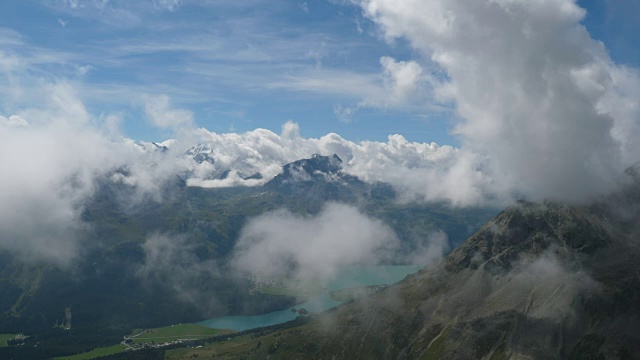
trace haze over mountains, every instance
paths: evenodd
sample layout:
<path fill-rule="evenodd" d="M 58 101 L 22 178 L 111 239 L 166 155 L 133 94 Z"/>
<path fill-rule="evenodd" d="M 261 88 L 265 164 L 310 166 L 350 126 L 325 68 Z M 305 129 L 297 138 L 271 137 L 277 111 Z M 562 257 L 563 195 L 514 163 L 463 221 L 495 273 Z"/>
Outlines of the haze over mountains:
<path fill-rule="evenodd" d="M 453 4 L 437 1 L 424 5 L 412 1 L 400 9 L 382 0 L 357 3 L 388 39 L 405 38 L 425 58 L 423 66 L 412 62 L 398 63 L 393 83 L 400 93 L 425 80 L 435 102 L 454 102 L 459 120 L 455 130 L 463 144 L 461 148 L 409 142 L 399 135 L 391 135 L 386 143 L 366 141 L 354 143 L 332 133 L 317 139 L 302 137 L 296 123 L 286 122 L 280 135 L 260 129 L 241 134 L 217 134 L 196 126 L 191 111 L 173 108 L 167 96 L 147 96 L 143 107 L 149 123 L 171 130 L 175 138 L 168 151 L 150 155 L 119 134 L 117 115 L 93 115 L 87 110 L 72 83 L 62 81 L 43 87 L 44 100 L 40 105 L 17 110 L 0 118 L 0 140 L 3 166 L 11 176 L 2 179 L 3 229 L 11 228 L 12 235 L 2 236 L 2 246 L 28 251 L 33 257 L 45 257 L 64 262 L 64 255 L 73 251 L 72 233 L 79 225 L 79 204 L 93 193 L 95 180 L 123 166 L 128 167 L 127 179 L 116 176 L 111 180 L 128 182 L 140 190 L 136 197 L 155 196 L 163 181 L 177 173 L 190 172 L 188 185 L 210 187 L 262 184 L 277 175 L 284 164 L 316 154 L 337 155 L 345 162 L 344 171 L 371 183 L 379 181 L 391 184 L 403 198 L 450 202 L 454 205 L 505 204 L 521 195 L 534 201 L 548 198 L 580 202 L 615 189 L 619 173 L 638 159 L 638 112 L 637 97 L 640 81 L 635 69 L 613 63 L 602 45 L 591 38 L 580 22 L 586 13 L 570 0 L 528 3 L 503 2 L 484 6 L 463 2 Z M 213 162 L 184 158 L 183 153 L 199 143 L 216 151 Z M 31 228 L 28 221 L 35 213 L 42 220 L 38 229 Z M 448 76 L 424 73 L 426 66 L 435 66 Z M 61 250 L 39 252 L 40 244 Z M 418 65 L 424 72 L 402 72 Z M 527 19 L 527 28 L 521 29 L 521 19 Z M 475 43 L 492 44 L 488 46 L 470 46 Z M 215 178 L 228 171 L 224 179 Z M 260 172 L 262 179 L 251 177 Z"/>
<path fill-rule="evenodd" d="M 186 358 L 195 354 L 206 356 L 289 359 L 342 358 L 359 359 L 636 359 L 640 357 L 638 331 L 640 288 L 637 261 L 640 251 L 638 246 L 640 182 L 591 206 L 571 206 L 554 203 L 535 204 L 524 201 L 509 207 L 490 221 L 440 263 L 372 296 L 356 299 L 350 304 L 313 318 L 305 324 L 282 330 L 261 332 L 259 337 L 241 337 L 232 344 L 223 342 L 209 344 L 208 349 L 168 352 L 169 358 Z"/>
<path fill-rule="evenodd" d="M 317 155 L 285 165 L 279 175 L 262 185 L 219 188 L 187 187 L 183 173 L 175 173 L 150 195 L 140 191 L 137 183 L 130 182 L 131 167 L 120 168 L 96 183 L 94 193 L 81 204 L 79 223 L 84 226 L 74 231 L 73 252 L 63 254 L 65 263 L 50 263 L 51 258 L 29 258 L 30 254 L 4 250 L 0 259 L 0 283 L 5 290 L 0 298 L 3 311 L 0 328 L 3 333 L 27 333 L 33 335 L 24 347 L 0 349 L 0 354 L 22 358 L 39 358 L 83 352 L 102 345 L 108 345 L 137 327 L 150 327 L 197 321 L 225 315 L 250 315 L 288 308 L 300 300 L 290 296 L 273 296 L 256 292 L 248 278 L 253 273 L 305 281 L 323 279 L 350 265 L 402 264 L 437 260 L 494 214 L 496 210 L 480 208 L 452 209 L 445 204 L 403 203 L 397 201 L 393 187 L 384 183 L 369 184 L 343 172 L 341 158 Z M 73 327 L 70 333 L 54 327 L 65 308 L 73 308 Z M 150 153 L 160 159 L 168 151 L 153 145 Z"/>
<path fill-rule="evenodd" d="M 127 165 L 130 177 L 112 179 L 134 183 L 139 191 L 135 197 L 155 196 L 165 178 L 190 170 L 190 185 L 211 187 L 262 184 L 278 174 L 282 165 L 317 153 L 327 156 L 336 154 L 343 160 L 345 171 L 369 183 L 380 181 L 391 184 L 403 198 L 450 202 L 454 205 L 505 204 L 520 196 L 532 200 L 552 199 L 582 202 L 615 189 L 618 175 L 637 160 L 639 150 L 638 99 L 640 79 L 635 68 L 614 63 L 603 44 L 593 39 L 581 22 L 587 13 L 572 0 L 475 2 L 409 1 L 397 8 L 392 1 L 353 1 L 387 41 L 405 40 L 421 58 L 409 61 L 385 58 L 388 87 L 396 97 L 403 98 L 414 90 L 426 92 L 434 105 L 451 106 L 456 111 L 453 132 L 458 135 L 462 147 L 410 142 L 395 134 L 386 142 L 352 142 L 332 133 L 319 138 L 303 138 L 294 122 L 286 122 L 280 134 L 260 129 L 240 134 L 218 134 L 196 126 L 193 112 L 174 106 L 167 95 L 145 95 L 140 105 L 147 122 L 170 132 L 175 140 L 167 154 L 148 156 L 120 134 L 118 113 L 92 114 L 82 101 L 82 92 L 72 81 L 45 81 L 37 88 L 42 100 L 29 106 L 6 107 L 0 120 L 0 157 L 7 176 L 1 180 L 2 232 L 1 246 L 62 263 L 74 247 L 72 232 L 81 226 L 79 204 L 93 193 L 95 180 Z M 216 150 L 215 163 L 191 161 L 181 155 L 199 143 Z M 21 57 L 17 54 L 6 66 L 12 77 L 32 79 L 19 65 Z M 34 213 L 41 221 L 36 229 L 29 225 Z M 210 175 L 230 171 L 224 179 L 209 179 Z M 262 179 L 250 178 L 260 172 Z"/>
<path fill-rule="evenodd" d="M 637 67 L 618 63 L 584 25 L 588 12 L 576 0 L 331 0 L 358 11 L 358 29 L 365 20 L 372 37 L 411 49 L 405 60 L 382 55 L 377 89 L 356 89 L 360 100 L 333 108 L 342 121 L 368 109 L 389 110 L 404 106 L 451 114 L 451 131 L 461 146 L 408 141 L 402 135 L 389 135 L 386 141 L 350 141 L 333 132 L 317 138 L 304 137 L 295 121 L 285 121 L 279 134 L 262 128 L 240 133 L 218 133 L 199 126 L 186 101 L 174 106 L 170 95 L 126 89 L 120 92 L 141 111 L 139 119 L 168 135 L 154 143 L 135 141 L 123 135 L 118 107 L 95 113 L 87 107 L 82 77 L 92 70 L 68 64 L 80 74 L 79 81 L 46 73 L 47 57 L 26 52 L 0 53 L 0 72 L 8 85 L 0 109 L 0 299 L 0 333 L 29 333 L 24 347 L 0 348 L 0 354 L 17 358 L 64 356 L 114 344 L 135 327 L 152 327 L 230 314 L 255 314 L 288 307 L 299 299 L 255 293 L 246 277 L 252 273 L 268 273 L 303 280 L 330 275 L 342 267 L 357 264 L 421 263 L 428 268 L 402 283 L 291 328 L 240 339 L 234 350 L 213 342 L 206 350 L 173 352 L 176 357 L 199 355 L 298 358 L 638 359 L 639 249 L 638 161 L 640 157 L 640 77 Z M 294 71 L 269 84 L 270 89 L 329 92 L 363 87 L 339 76 L 306 78 Z M 122 1 L 51 1 L 79 17 L 85 13 L 129 14 L 138 7 Z M 155 10 L 169 12 L 211 6 L 210 2 L 152 1 Z M 27 47 L 28 37 L 0 27 L 0 43 L 9 48 Z M 56 326 L 67 308 L 73 308 L 74 327 L 69 332 Z M 117 67 L 122 57 L 113 57 L 105 67 Z M 180 46 L 180 53 L 194 53 L 193 48 Z M 299 7 L 308 14 L 309 3 Z"/>

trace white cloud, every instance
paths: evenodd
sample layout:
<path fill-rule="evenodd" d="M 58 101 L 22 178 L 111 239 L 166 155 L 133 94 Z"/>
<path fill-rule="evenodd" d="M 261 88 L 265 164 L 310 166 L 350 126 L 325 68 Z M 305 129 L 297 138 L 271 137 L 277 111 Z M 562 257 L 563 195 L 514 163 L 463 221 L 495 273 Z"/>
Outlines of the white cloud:
<path fill-rule="evenodd" d="M 21 59 L 17 57 L 10 54 L 7 54 L 1 51 L 0 52 L 0 71 L 9 73 L 21 67 L 22 66 L 21 61 Z"/>
<path fill-rule="evenodd" d="M 350 122 L 355 115 L 359 110 L 364 108 L 385 109 L 393 108 L 402 109 L 409 109 L 416 106 L 425 110 L 428 108 L 432 110 L 436 110 L 432 100 L 428 97 L 431 86 L 432 80 L 424 74 L 421 66 L 416 61 L 397 61 L 396 59 L 386 56 L 380 57 L 380 64 L 382 68 L 382 72 L 380 76 L 380 84 L 376 83 L 375 91 L 369 91 L 369 94 L 364 96 L 356 105 L 348 106 L 337 105 L 334 109 L 334 112 L 338 118 L 344 122 Z"/>
<path fill-rule="evenodd" d="M 366 108 L 381 109 L 388 109 L 392 108 L 405 110 L 415 108 L 435 110 L 433 100 L 429 97 L 432 85 L 435 81 L 425 74 L 421 65 L 414 61 L 399 61 L 387 56 L 380 57 L 381 74 L 367 74 L 354 72 L 323 69 L 316 69 L 306 73 L 293 76 L 288 76 L 271 84 L 272 87 L 342 96 L 347 101 L 354 101 L 351 105 L 338 104 L 334 106 L 334 114 L 342 121 L 347 123 L 351 121 L 360 109 Z"/>
<path fill-rule="evenodd" d="M 402 103 L 413 97 L 417 97 L 417 94 L 420 90 L 420 82 L 422 81 L 423 71 L 420 65 L 414 61 L 397 61 L 390 57 L 383 57 L 379 60 L 383 68 L 383 79 L 386 87 L 389 89 L 392 96 L 392 102 Z"/>
<path fill-rule="evenodd" d="M 193 113 L 187 110 L 179 109 L 171 109 L 169 97 L 165 95 L 161 95 L 159 96 L 146 96 L 144 106 L 146 114 L 151 122 L 156 126 L 163 128 L 178 128 L 184 126 L 191 126 L 193 123 Z"/>
<path fill-rule="evenodd" d="M 12 115 L 8 118 L 1 116 L 0 117 L 0 127 L 28 127 L 29 123 L 21 117 L 17 115 Z"/>
<path fill-rule="evenodd" d="M 85 108 L 72 85 L 62 82 L 44 87 L 41 94 L 48 94 L 42 107 L 22 109 L 18 114 L 0 118 L 0 160 L 6 175 L 0 181 L 0 247 L 32 260 L 45 260 L 63 264 L 73 259 L 81 245 L 78 235 L 86 226 L 81 219 L 84 204 L 94 193 L 96 180 L 101 179 L 126 184 L 137 191 L 126 199 L 133 206 L 142 199 L 163 200 L 162 185 L 177 174 L 189 173 L 188 185 L 208 187 L 251 186 L 263 184 L 278 174 L 284 164 L 319 153 L 325 155 L 338 154 L 343 160 L 344 171 L 370 182 L 383 181 L 391 183 L 407 199 L 448 200 L 459 206 L 485 201 L 484 176 L 477 168 L 477 158 L 452 147 L 409 142 L 400 135 L 390 136 L 387 142 L 351 142 L 331 133 L 320 138 L 302 138 L 298 124 L 287 122 L 279 135 L 263 128 L 245 133 L 218 134 L 202 129 L 187 128 L 177 140 L 160 143 L 171 148 L 166 152 L 151 151 L 158 147 L 150 143 L 135 144 L 132 140 L 123 138 L 118 131 L 119 116 L 109 115 L 96 119 Z M 213 162 L 198 163 L 183 154 L 196 141 L 207 145 Z M 183 123 L 170 119 L 182 118 L 169 109 L 165 98 L 150 112 L 173 113 L 163 124 Z M 327 209 L 355 217 L 355 221 L 363 220 L 353 212 L 333 205 Z M 113 171 L 124 165 L 130 174 L 126 176 Z M 211 175 L 228 172 L 226 179 L 216 180 Z M 260 172 L 263 179 L 243 179 Z M 321 220 L 333 218 L 327 214 Z"/>
<path fill-rule="evenodd" d="M 243 229 L 234 252 L 234 265 L 240 270 L 254 273 L 283 276 L 293 273 L 300 279 L 327 279 L 334 275 L 341 267 L 366 263 L 374 264 L 391 251 L 397 243 L 396 236 L 391 229 L 379 221 L 367 217 L 354 208 L 344 205 L 332 203 L 327 205 L 323 211 L 315 216 L 300 216 L 283 210 L 265 214 L 250 220 Z"/>
<path fill-rule="evenodd" d="M 146 96 L 144 108 L 148 117 L 158 127 L 173 129 L 179 136 L 170 153 L 163 155 L 145 153 L 117 133 L 117 117 L 94 118 L 86 109 L 74 84 L 64 82 L 52 84 L 22 72 L 32 64 L 64 64 L 64 58 L 37 52 L 22 58 L 11 52 L 0 53 L 0 70 L 16 83 L 3 83 L 2 93 L 11 103 L 0 119 L 0 158 L 7 177 L 0 180 L 2 247 L 35 256 L 66 259 L 76 246 L 73 233 L 83 228 L 79 219 L 81 202 L 93 193 L 93 179 L 108 174 L 113 167 L 129 164 L 133 176 L 112 178 L 151 193 L 157 193 L 163 180 L 180 172 L 191 171 L 190 185 L 210 187 L 263 184 L 278 173 L 281 165 L 319 153 L 325 155 L 337 154 L 344 160 L 344 171 L 369 182 L 389 182 L 407 200 L 448 201 L 459 206 L 509 201 L 515 193 L 534 199 L 549 198 L 575 200 L 610 189 L 623 168 L 636 161 L 639 153 L 640 77 L 636 69 L 614 65 L 602 44 L 594 41 L 580 23 L 584 12 L 571 0 L 459 0 L 365 0 L 357 2 L 390 40 L 406 38 L 423 58 L 401 61 L 386 56 L 380 59 L 382 75 L 319 69 L 271 83 L 273 87 L 336 95 L 356 105 L 336 107 L 336 113 L 348 120 L 359 107 L 389 107 L 428 102 L 431 96 L 441 102 L 454 101 L 460 122 L 456 128 L 464 147 L 459 149 L 430 143 L 409 142 L 400 135 L 391 135 L 386 142 L 352 142 L 332 133 L 319 138 L 303 138 L 296 123 L 286 123 L 280 135 L 263 128 L 244 133 L 219 134 L 193 127 L 193 113 L 172 107 L 168 96 Z M 268 58 L 286 61 L 309 54 L 310 45 L 294 49 L 269 35 Z M 198 163 L 182 157 L 183 151 L 199 142 L 212 149 L 213 163 Z M 109 5 L 94 3 L 83 8 L 81 3 L 68 2 L 70 10 L 96 13 L 101 6 L 109 13 Z M 14 32 L 1 29 L 0 43 L 20 44 L 23 39 Z M 199 38 L 191 38 L 192 54 L 203 46 Z M 212 175 L 232 170 L 224 180 L 212 180 Z M 317 44 L 316 38 L 305 37 L 301 44 Z M 243 180 L 258 171 L 264 179 Z M 131 93 L 126 85 L 119 87 L 117 94 Z M 37 98 L 42 106 L 25 106 Z M 227 42 L 223 49 L 238 49 Z M 33 213 L 41 220 L 33 226 Z"/>
<path fill-rule="evenodd" d="M 182 5 L 182 0 L 153 0 L 154 6 L 158 9 L 168 11 L 175 11 L 179 9 Z"/>
<path fill-rule="evenodd" d="M 359 108 L 358 106 L 344 106 L 340 104 L 334 106 L 334 113 L 338 118 L 340 120 L 345 123 L 347 123 L 351 122 L 356 113 L 358 112 Z"/>
<path fill-rule="evenodd" d="M 0 162 L 4 176 L 0 180 L 0 249 L 7 250 L 19 255 L 25 261 L 47 261 L 63 265 L 68 264 L 78 253 L 81 244 L 82 232 L 88 227 L 80 218 L 87 200 L 94 194 L 96 181 L 110 179 L 130 185 L 136 192 L 126 200 L 132 206 L 143 197 L 150 197 L 160 200 L 162 196 L 159 190 L 162 184 L 184 170 L 184 159 L 168 157 L 164 162 L 161 154 L 141 151 L 131 140 L 122 138 L 113 124 L 118 117 L 106 116 L 103 122 L 89 114 L 72 85 L 68 83 L 58 83 L 44 85 L 40 90 L 42 107 L 25 108 L 8 117 L 0 116 Z M 117 178 L 113 170 L 128 165 L 131 174 L 127 179 Z"/>
<path fill-rule="evenodd" d="M 388 40 L 403 38 L 433 63 L 447 74 L 447 81 L 441 85 L 434 84 L 437 100 L 454 100 L 460 122 L 454 131 L 459 135 L 465 150 L 487 158 L 483 173 L 504 180 L 496 184 L 509 186 L 501 192 L 519 192 L 533 199 L 549 198 L 580 201 L 592 195 L 608 191 L 614 186 L 621 171 L 638 156 L 633 142 L 637 143 L 637 99 L 632 96 L 639 87 L 638 77 L 621 77 L 625 69 L 613 64 L 602 44 L 592 39 L 580 22 L 586 13 L 573 0 L 484 0 L 449 1 L 445 0 L 356 0 L 367 16 L 380 26 Z M 624 110 L 614 109 L 613 104 L 622 105 Z M 628 136 L 623 129 L 633 129 Z"/>
<path fill-rule="evenodd" d="M 259 185 L 264 184 L 265 181 L 261 179 L 246 179 L 240 175 L 237 171 L 230 171 L 227 176 L 223 179 L 208 179 L 210 180 L 202 179 L 197 177 L 188 179 L 186 184 L 189 186 L 211 188 L 221 188 L 241 186 L 255 186 Z"/>
<path fill-rule="evenodd" d="M 334 133 L 328 134 L 320 138 L 304 138 L 300 136 L 298 124 L 287 122 L 279 135 L 263 128 L 240 134 L 235 133 L 219 134 L 202 129 L 197 130 L 196 140 L 211 149 L 210 155 L 215 163 L 192 164 L 194 171 L 189 183 L 193 186 L 216 187 L 244 184 L 249 186 L 262 184 L 270 180 L 281 171 L 281 166 L 293 161 L 310 157 L 314 154 L 328 155 L 337 154 L 343 161 L 344 171 L 367 182 L 387 182 L 394 186 L 403 200 L 448 201 L 457 206 L 477 205 L 489 202 L 504 203 L 510 199 L 510 194 L 499 189 L 509 188 L 484 169 L 485 158 L 461 149 L 429 143 L 408 142 L 402 135 L 390 135 L 387 142 L 375 142 L 371 141 L 351 142 Z M 228 170 L 234 170 L 238 172 L 223 180 L 212 180 L 206 178 L 212 174 L 220 174 Z M 263 175 L 263 180 L 241 180 L 259 172 Z"/>
<path fill-rule="evenodd" d="M 611 88 L 600 99 L 597 106 L 598 111 L 603 114 L 610 114 L 615 120 L 611 133 L 614 138 L 620 147 L 625 157 L 625 161 L 633 161 L 638 160 L 640 152 L 640 109 L 640 74 L 637 69 L 621 66 L 613 68 L 610 74 L 612 83 Z"/>
<path fill-rule="evenodd" d="M 309 11 L 309 7 L 307 2 L 306 1 L 300 4 L 299 5 L 299 6 L 303 12 L 307 13 L 308 15 Z"/>
<path fill-rule="evenodd" d="M 94 179 L 114 166 L 118 152 L 108 140 L 92 129 L 73 119 L 67 121 L 54 116 L 49 123 L 34 121 L 32 126 L 25 126 L 26 120 L 11 116 L 19 126 L 0 126 L 0 161 L 5 175 L 0 180 L 0 248 L 14 251 L 29 260 L 47 260 L 64 264 L 76 255 L 78 237 L 76 233 L 84 228 L 80 216 L 83 201 L 94 192 Z M 54 108 L 48 111 L 54 114 L 59 113 L 73 116 L 77 112 Z M 65 106 L 57 102 L 60 98 L 51 101 L 56 106 Z M 45 110 L 26 112 L 39 115 Z"/>
<path fill-rule="evenodd" d="M 344 96 L 357 100 L 362 98 L 371 99 L 382 99 L 385 95 L 384 90 L 378 78 L 375 74 L 363 74 L 347 71 L 316 69 L 312 71 L 301 75 L 287 76 L 282 80 L 271 83 L 271 87 L 276 89 L 281 88 L 298 91 L 307 91 L 325 94 L 332 94 Z"/>

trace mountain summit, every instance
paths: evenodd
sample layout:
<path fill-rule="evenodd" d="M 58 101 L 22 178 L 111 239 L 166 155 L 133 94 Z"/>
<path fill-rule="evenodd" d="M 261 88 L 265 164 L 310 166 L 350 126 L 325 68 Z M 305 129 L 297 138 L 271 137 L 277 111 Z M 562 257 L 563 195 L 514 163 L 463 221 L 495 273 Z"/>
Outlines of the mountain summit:
<path fill-rule="evenodd" d="M 341 178 L 345 178 L 346 175 L 342 173 L 342 160 L 337 155 L 327 156 L 323 156 L 315 153 L 311 158 L 298 160 L 284 166 L 281 174 L 277 175 L 271 182 L 274 186 L 276 184 L 280 185 L 283 184 L 319 180 L 329 181 Z"/>
<path fill-rule="evenodd" d="M 311 158 L 295 161 L 284 166 L 281 173 L 266 184 L 264 188 L 286 194 L 295 194 L 299 197 L 319 204 L 325 201 L 354 201 L 357 196 L 369 196 L 372 192 L 381 193 L 382 186 L 378 184 L 367 184 L 356 177 L 345 173 L 342 169 L 342 161 L 337 155 L 325 156 L 315 154 Z M 392 197 L 393 191 L 384 186 L 385 196 Z"/>

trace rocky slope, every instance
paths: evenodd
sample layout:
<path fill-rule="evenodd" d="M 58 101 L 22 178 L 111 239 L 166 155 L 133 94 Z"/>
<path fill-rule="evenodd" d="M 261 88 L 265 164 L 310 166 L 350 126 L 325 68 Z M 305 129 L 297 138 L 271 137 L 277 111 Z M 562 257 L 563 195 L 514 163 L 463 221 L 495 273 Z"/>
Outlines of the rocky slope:
<path fill-rule="evenodd" d="M 640 194 L 637 185 L 590 207 L 520 202 L 500 213 L 436 266 L 425 270 L 369 298 L 363 299 L 316 317 L 307 324 L 289 329 L 238 339 L 233 342 L 216 344 L 197 350 L 168 352 L 168 358 L 182 358 L 198 354 L 204 356 L 218 355 L 222 358 L 321 359 L 634 359 L 640 359 L 640 238 L 638 234 Z"/>

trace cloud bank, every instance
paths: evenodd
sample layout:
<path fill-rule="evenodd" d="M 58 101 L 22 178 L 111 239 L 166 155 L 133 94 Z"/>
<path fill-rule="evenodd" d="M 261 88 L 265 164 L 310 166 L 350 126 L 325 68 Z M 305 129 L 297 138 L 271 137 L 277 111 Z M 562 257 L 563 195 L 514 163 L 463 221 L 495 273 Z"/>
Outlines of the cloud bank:
<path fill-rule="evenodd" d="M 107 138 L 100 135 L 89 125 L 86 111 L 80 102 L 74 100 L 73 89 L 63 83 L 51 88 L 48 107 L 6 117 L 0 117 L 0 162 L 3 174 L 0 180 L 0 249 L 9 248 L 30 259 L 45 258 L 64 263 L 75 254 L 76 232 L 82 229 L 82 223 L 78 220 L 82 201 L 93 193 L 94 179 L 115 165 L 114 161 L 118 156 L 118 150 L 113 148 Z M 32 126 L 26 119 L 33 121 Z"/>
<path fill-rule="evenodd" d="M 163 201 L 163 184 L 179 175 L 186 176 L 188 185 L 209 187 L 254 186 L 267 182 L 279 173 L 283 164 L 316 154 L 338 154 L 343 160 L 346 171 L 367 181 L 388 181 L 409 199 L 444 200 L 452 198 L 458 205 L 482 201 L 482 190 L 466 193 L 462 191 L 439 191 L 473 177 L 456 177 L 457 172 L 470 170 L 470 174 L 480 174 L 475 169 L 460 167 L 458 159 L 469 155 L 453 147 L 409 142 L 400 135 L 390 136 L 388 142 L 350 142 L 333 133 L 316 139 L 301 137 L 298 125 L 292 122 L 285 123 L 280 134 L 263 129 L 242 133 L 219 134 L 192 127 L 190 112 L 170 107 L 167 97 L 148 98 L 140 105 L 160 127 L 171 127 L 177 139 L 160 143 L 137 143 L 121 135 L 118 129 L 118 116 L 109 115 L 95 116 L 88 112 L 73 85 L 65 82 L 49 84 L 41 90 L 46 99 L 41 107 L 25 108 L 12 115 L 0 116 L 0 162 L 6 175 L 0 181 L 0 250 L 8 250 L 30 261 L 47 261 L 62 265 L 68 264 L 78 253 L 89 226 L 81 219 L 84 207 L 94 194 L 100 181 L 125 185 L 134 192 L 127 192 L 125 208 L 144 200 Z M 200 147 L 209 160 L 198 162 L 195 157 L 184 154 L 196 143 L 205 144 Z M 429 178 L 434 182 L 433 187 L 424 187 Z M 262 179 L 246 177 L 261 173 Z M 443 176 L 451 179 L 442 183 Z M 225 178 L 216 177 L 226 172 Z"/>
<path fill-rule="evenodd" d="M 157 127 L 162 128 L 174 128 L 187 127 L 193 124 L 193 115 L 190 111 L 179 109 L 173 109 L 170 105 L 169 97 L 165 95 L 164 95 L 154 97 L 150 96 L 145 96 L 145 104 L 144 106 L 145 112 L 150 121 Z"/>
<path fill-rule="evenodd" d="M 397 238 L 391 229 L 379 221 L 367 217 L 352 207 L 331 202 L 316 216 L 300 216 L 284 210 L 268 213 L 252 219 L 243 229 L 233 255 L 233 262 L 236 269 L 260 274 L 284 276 L 292 274 L 299 280 L 328 279 L 341 268 L 350 265 L 375 264 L 390 253 L 397 243 Z"/>
<path fill-rule="evenodd" d="M 0 108 L 0 163 L 5 174 L 0 181 L 0 247 L 37 259 L 49 259 L 64 264 L 76 251 L 79 233 L 86 225 L 80 220 L 83 204 L 94 194 L 96 179 L 106 179 L 133 187 L 141 197 L 149 195 L 160 201 L 161 183 L 182 173 L 190 186 L 217 187 L 261 185 L 279 173 L 282 165 L 315 154 L 338 155 L 343 161 L 344 171 L 369 182 L 390 182 L 403 200 L 444 201 L 456 206 L 505 204 L 515 198 L 583 201 L 612 189 L 625 168 L 640 159 L 640 77 L 638 70 L 613 63 L 603 44 L 592 39 L 581 23 L 586 13 L 572 0 L 401 0 L 353 0 L 378 27 L 387 41 L 406 40 L 423 57 L 404 61 L 381 57 L 381 78 L 388 95 L 384 99 L 375 94 L 363 94 L 364 106 L 403 106 L 430 96 L 444 106 L 454 106 L 458 120 L 455 130 L 462 144 L 461 148 L 408 141 L 400 135 L 389 135 L 387 142 L 352 142 L 332 133 L 319 138 L 303 138 L 296 122 L 286 122 L 280 134 L 262 128 L 244 133 L 218 134 L 198 127 L 191 111 L 173 108 L 168 96 L 147 96 L 139 106 L 155 126 L 173 131 L 176 139 L 161 144 L 170 150 L 158 151 L 158 146 L 126 139 L 117 130 L 117 116 L 89 114 L 72 83 L 51 81 L 28 74 L 29 60 L 12 54 L 0 55 L 0 71 L 19 83 L 33 84 L 34 93 L 44 99 L 38 106 L 25 106 L 26 92 L 18 86 L 7 89 L 9 103 Z M 209 161 L 198 161 L 184 152 L 200 143 Z M 178 10 L 179 1 L 160 1 L 155 4 L 170 10 Z M 347 117 L 357 108 L 336 108 Z M 66 4 L 74 11 L 83 6 L 71 0 Z M 113 171 L 126 166 L 128 175 Z M 15 41 L 15 35 L 8 34 L 3 41 Z M 262 179 L 248 178 L 260 172 Z"/>
<path fill-rule="evenodd" d="M 116 133 L 110 128 L 113 117 L 97 118 L 89 114 L 72 85 L 63 82 L 48 85 L 42 90 L 45 95 L 42 106 L 24 109 L 13 115 L 0 117 L 0 164 L 4 173 L 0 180 L 0 250 L 8 250 L 20 255 L 21 259 L 29 261 L 47 261 L 66 266 L 78 253 L 81 239 L 87 237 L 86 230 L 91 230 L 81 218 L 85 205 L 95 192 L 99 181 L 111 181 L 115 183 L 123 183 L 135 190 L 127 200 L 131 204 L 148 197 L 161 200 L 160 187 L 169 179 L 175 178 L 176 174 L 182 170 L 183 163 L 181 159 L 162 161 L 166 157 L 157 152 L 151 152 Z M 125 177 L 115 170 L 127 167 L 129 175 Z"/>
<path fill-rule="evenodd" d="M 510 195 L 501 189 L 501 180 L 492 178 L 482 170 L 484 158 L 465 150 L 429 143 L 408 142 L 402 135 L 390 135 L 387 142 L 376 142 L 372 141 L 352 142 L 332 133 L 319 138 L 305 138 L 301 136 L 299 126 L 291 121 L 283 126 L 281 135 L 265 129 L 259 129 L 241 134 L 217 134 L 201 128 L 196 130 L 198 142 L 206 145 L 207 153 L 213 160 L 212 162 L 192 163 L 193 171 L 188 184 L 192 186 L 217 187 L 229 185 L 260 185 L 270 180 L 281 171 L 281 166 L 302 158 L 308 158 L 317 153 L 324 155 L 337 154 L 343 161 L 344 171 L 368 182 L 386 182 L 392 184 L 403 200 L 436 201 L 447 201 L 456 206 L 478 205 L 488 202 L 506 202 Z M 207 180 L 208 175 L 222 173 L 227 170 L 237 171 L 223 180 Z M 263 180 L 243 179 L 259 172 L 263 175 Z"/>
<path fill-rule="evenodd" d="M 496 179 L 501 178 L 500 186 L 537 200 L 547 198 L 572 201 L 583 201 L 593 195 L 610 191 L 616 184 L 616 179 L 624 168 L 637 160 L 640 129 L 638 106 L 639 77 L 636 70 L 614 64 L 602 43 L 595 41 L 581 24 L 586 12 L 572 0 L 455 0 L 363 0 L 353 2 L 362 8 L 366 16 L 378 25 L 387 41 L 405 39 L 426 58 L 425 63 L 437 67 L 447 75 L 432 88 L 439 101 L 452 101 L 460 120 L 455 129 L 466 151 L 490 158 L 483 171 Z"/>

